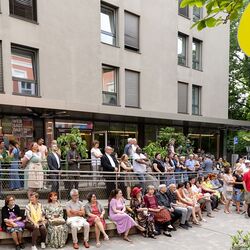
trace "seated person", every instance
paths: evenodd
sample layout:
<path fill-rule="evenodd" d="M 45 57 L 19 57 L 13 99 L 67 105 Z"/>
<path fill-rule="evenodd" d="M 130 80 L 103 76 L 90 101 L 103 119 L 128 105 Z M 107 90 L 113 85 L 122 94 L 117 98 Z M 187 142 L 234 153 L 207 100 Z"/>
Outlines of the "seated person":
<path fill-rule="evenodd" d="M 97 201 L 95 193 L 89 193 L 87 196 L 88 203 L 85 206 L 85 211 L 87 216 L 87 220 L 90 226 L 94 226 L 95 228 L 96 242 L 96 246 L 99 247 L 101 246 L 100 239 L 100 232 L 103 234 L 104 238 L 104 240 L 109 240 L 109 238 L 105 231 L 106 225 L 104 217 L 105 213 L 105 210 L 101 204 Z"/>
<path fill-rule="evenodd" d="M 2 226 L 3 230 L 11 235 L 16 245 L 16 250 L 19 250 L 24 248 L 23 239 L 23 232 L 25 224 L 22 220 L 21 212 L 19 206 L 15 204 L 15 197 L 11 195 L 8 195 L 5 200 L 5 205 L 2 209 L 1 214 L 2 212 Z"/>
<path fill-rule="evenodd" d="M 89 238 L 89 228 L 90 230 L 89 224 L 83 216 L 85 215 L 84 205 L 83 204 L 79 199 L 79 193 L 77 189 L 72 189 L 70 192 L 71 200 L 66 203 L 67 220 L 67 224 L 71 229 L 72 236 L 73 242 L 73 248 L 75 249 L 79 249 L 77 233 L 79 231 L 83 228 L 84 239 L 84 243 L 83 244 L 85 248 L 89 248 L 89 242 L 88 244 Z"/>
<path fill-rule="evenodd" d="M 162 206 L 166 208 L 170 212 L 171 216 L 171 222 L 174 229 L 175 230 L 176 230 L 173 225 L 174 223 L 182 217 L 182 212 L 174 207 L 170 202 L 170 201 L 166 193 L 167 192 L 167 188 L 165 184 L 160 184 L 158 188 L 158 192 L 156 194 L 157 201 L 159 206 Z"/>
<path fill-rule="evenodd" d="M 43 207 L 41 203 L 38 201 L 39 197 L 38 193 L 34 192 L 30 193 L 29 197 L 30 203 L 26 206 L 25 210 L 26 218 L 26 223 L 25 228 L 29 230 L 32 234 L 32 250 L 37 250 L 36 243 L 37 245 L 37 240 L 40 233 L 41 241 L 41 248 L 44 249 L 47 247 L 45 245 L 47 233 L 46 227 L 45 212 Z"/>
<path fill-rule="evenodd" d="M 155 194 L 155 190 L 154 186 L 150 185 L 149 185 L 147 189 L 147 192 L 145 196 L 144 197 L 145 206 L 149 209 L 147 210 L 154 215 L 154 219 L 156 224 L 157 230 L 160 234 L 160 228 L 163 227 L 164 233 L 163 233 L 165 236 L 172 237 L 171 233 L 170 235 L 170 230 L 174 228 L 171 225 L 171 216 L 168 210 L 163 206 L 159 206 Z"/>

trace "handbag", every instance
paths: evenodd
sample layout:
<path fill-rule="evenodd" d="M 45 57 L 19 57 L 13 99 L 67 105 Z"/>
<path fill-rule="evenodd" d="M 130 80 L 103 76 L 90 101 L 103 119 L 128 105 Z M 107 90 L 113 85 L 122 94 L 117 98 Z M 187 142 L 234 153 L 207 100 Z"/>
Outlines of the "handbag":
<path fill-rule="evenodd" d="M 65 222 L 64 218 L 55 218 L 50 220 L 49 219 L 49 223 L 53 226 L 55 226 L 64 225 L 66 221 Z"/>

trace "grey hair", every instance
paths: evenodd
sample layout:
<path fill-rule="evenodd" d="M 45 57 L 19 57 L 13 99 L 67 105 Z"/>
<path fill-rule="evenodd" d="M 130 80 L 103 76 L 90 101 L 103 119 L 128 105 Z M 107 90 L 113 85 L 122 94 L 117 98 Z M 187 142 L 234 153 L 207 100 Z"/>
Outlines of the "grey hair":
<path fill-rule="evenodd" d="M 160 190 L 165 187 L 167 186 L 164 184 L 160 184 L 158 188 L 158 191 L 162 191 Z"/>
<path fill-rule="evenodd" d="M 77 193 L 78 195 L 79 193 L 80 192 L 76 189 L 73 189 L 70 191 L 70 195 L 72 198 L 73 194 Z"/>
<path fill-rule="evenodd" d="M 151 190 L 149 189 L 154 189 L 155 191 L 155 187 L 152 185 L 148 185 L 147 187 L 147 191 Z"/>

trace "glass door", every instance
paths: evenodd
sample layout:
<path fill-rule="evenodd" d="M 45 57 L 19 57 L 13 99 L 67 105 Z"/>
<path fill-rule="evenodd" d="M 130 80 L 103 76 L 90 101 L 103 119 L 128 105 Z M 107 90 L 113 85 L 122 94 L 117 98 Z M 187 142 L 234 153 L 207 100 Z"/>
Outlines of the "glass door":
<path fill-rule="evenodd" d="M 92 133 L 92 138 L 93 142 L 95 140 L 99 141 L 100 144 L 99 145 L 100 150 L 104 153 L 105 148 L 107 145 L 107 131 L 96 131 Z"/>

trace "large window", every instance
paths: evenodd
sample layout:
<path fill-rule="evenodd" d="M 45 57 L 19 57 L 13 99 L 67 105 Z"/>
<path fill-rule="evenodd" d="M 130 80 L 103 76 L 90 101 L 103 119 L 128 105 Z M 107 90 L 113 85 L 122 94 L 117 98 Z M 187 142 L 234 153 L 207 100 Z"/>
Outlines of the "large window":
<path fill-rule="evenodd" d="M 187 66 L 188 65 L 187 62 L 187 54 L 188 40 L 188 36 L 185 35 L 181 33 L 179 33 L 178 36 L 178 43 L 177 47 L 178 51 L 177 50 L 178 54 L 178 64 L 183 66 Z"/>
<path fill-rule="evenodd" d="M 199 8 L 195 6 L 193 8 L 193 22 L 197 22 L 198 21 L 202 18 L 203 14 L 203 9 L 201 8 Z"/>
<path fill-rule="evenodd" d="M 139 16 L 136 15 L 129 12 L 125 12 L 125 48 L 131 49 L 137 51 L 139 51 L 139 20 L 140 20 Z"/>
<path fill-rule="evenodd" d="M 179 82 L 178 83 L 178 113 L 182 113 L 187 114 L 188 112 L 188 85 L 187 83 Z"/>
<path fill-rule="evenodd" d="M 12 71 L 13 89 L 13 93 L 17 94 L 33 96 L 37 96 L 38 94 L 37 68 L 37 51 L 38 50 L 21 47 L 14 45 L 12 45 L 11 52 L 11 67 Z"/>
<path fill-rule="evenodd" d="M 192 47 L 192 65 L 193 69 L 200 70 L 202 69 L 202 42 L 200 40 L 194 39 L 193 38 Z"/>
<path fill-rule="evenodd" d="M 105 43 L 112 45 L 116 45 L 117 44 L 116 22 L 116 13 L 117 9 L 103 4 L 101 6 L 101 40 L 104 44 Z"/>
<path fill-rule="evenodd" d="M 193 85 L 192 88 L 192 114 L 195 115 L 201 115 L 201 87 L 196 85 Z"/>
<path fill-rule="evenodd" d="M 4 91 L 3 74 L 3 66 L 2 51 L 2 43 L 0 40 L 0 93 L 3 93 Z"/>
<path fill-rule="evenodd" d="M 35 0 L 9 0 L 10 12 L 10 14 L 16 16 L 29 20 L 33 21 L 37 21 L 37 1 Z"/>
<path fill-rule="evenodd" d="M 182 0 L 178 0 L 178 11 L 179 15 L 183 16 L 187 18 L 189 18 L 189 9 L 187 5 L 185 8 L 182 8 L 180 7 Z"/>
<path fill-rule="evenodd" d="M 102 90 L 103 100 L 103 104 L 113 105 L 117 105 L 118 101 L 118 85 L 118 69 L 114 67 L 103 65 L 102 72 Z"/>
<path fill-rule="evenodd" d="M 140 74 L 139 72 L 128 70 L 126 70 L 125 73 L 125 106 L 130 107 L 139 107 L 139 102 L 140 98 L 139 97 L 139 90 Z"/>

